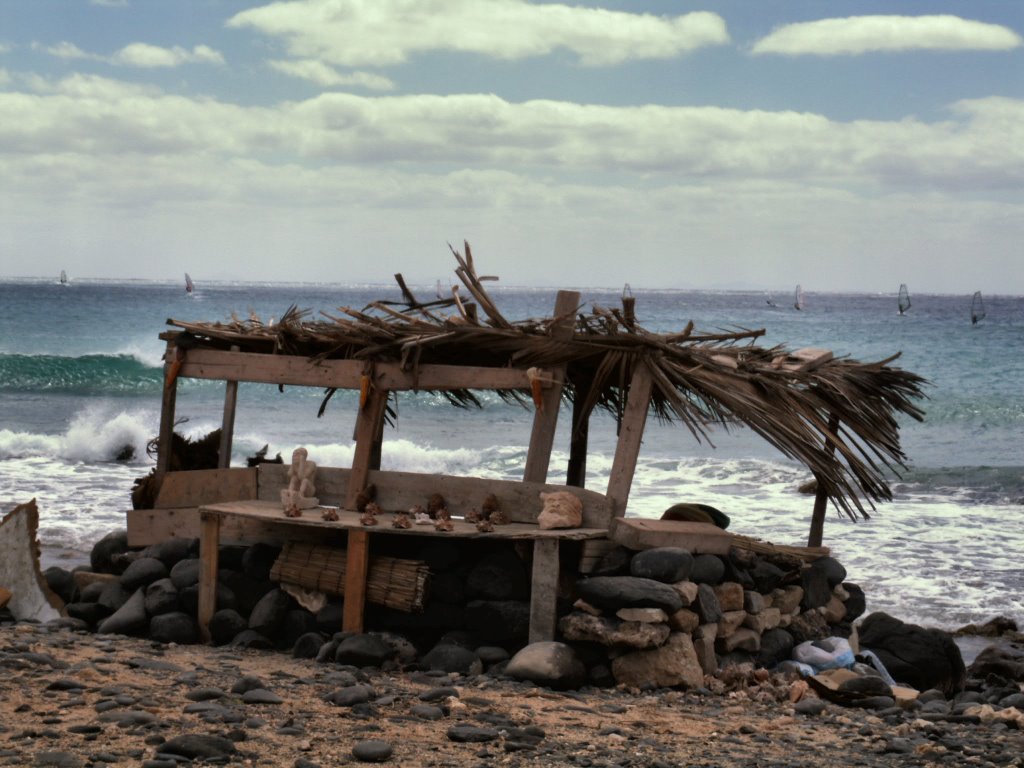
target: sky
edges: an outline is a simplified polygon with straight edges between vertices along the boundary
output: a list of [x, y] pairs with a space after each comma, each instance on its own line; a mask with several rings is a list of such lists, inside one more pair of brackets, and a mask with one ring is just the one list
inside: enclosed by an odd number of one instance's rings
[[513, 286], [738, 289], [894, 292], [903, 281], [915, 292], [1024, 294], [1024, 3], [1017, 0], [632, 0], [567, 3], [506, 0], [0, 0], [0, 277], [56, 276], [62, 268], [75, 278], [235, 280], [391, 283], [396, 271], [415, 285], [449, 277], [455, 264], [448, 247], [470, 242], [478, 270]]

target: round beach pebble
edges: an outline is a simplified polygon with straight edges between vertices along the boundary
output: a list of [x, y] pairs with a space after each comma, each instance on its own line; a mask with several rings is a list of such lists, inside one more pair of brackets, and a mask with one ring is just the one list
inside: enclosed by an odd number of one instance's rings
[[352, 755], [358, 760], [362, 762], [380, 763], [389, 760], [393, 752], [393, 748], [391, 744], [385, 741], [379, 740], [365, 740], [355, 744], [352, 749]]

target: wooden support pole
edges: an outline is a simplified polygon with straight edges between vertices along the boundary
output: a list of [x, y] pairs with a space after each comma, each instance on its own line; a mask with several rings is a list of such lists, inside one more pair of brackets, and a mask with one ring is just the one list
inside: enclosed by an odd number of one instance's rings
[[614, 516], [619, 517], [624, 516], [632, 481], [636, 466], [649, 407], [652, 388], [652, 377], [646, 365], [641, 361], [636, 365], [629, 389], [628, 397], [619, 430], [619, 436], [608, 485], [607, 496], [612, 500]]
[[347, 535], [344, 603], [343, 604], [343, 631], [363, 632], [366, 587], [369, 556], [369, 535], [366, 530], [350, 529]]
[[[816, 475], [817, 489], [808, 538], [808, 547], [822, 547], [824, 521], [828, 498], [827, 492], [820, 480]], [[830, 414], [828, 425], [829, 435], [837, 434], [840, 420], [836, 414]], [[834, 441], [827, 435], [825, 443], [826, 453], [831, 457], [834, 453], [836, 447]]]
[[[546, 482], [558, 418], [558, 414], [565, 374], [565, 366], [548, 369], [553, 384], [543, 391], [541, 405], [535, 414], [523, 477], [524, 481]], [[562, 291], [557, 294], [553, 316], [563, 320], [550, 332], [553, 339], [571, 339], [574, 329], [574, 312], [579, 305], [580, 293], [573, 291]]]
[[210, 642], [209, 624], [216, 610], [217, 575], [219, 564], [219, 543], [220, 515], [202, 511], [200, 521], [200, 565], [197, 620], [201, 637], [206, 642]]
[[345, 507], [353, 511], [356, 507], [356, 497], [366, 488], [369, 471], [379, 468], [380, 448], [378, 440], [382, 433], [384, 417], [386, 410], [388, 391], [372, 386], [366, 401], [358, 413], [355, 430], [355, 452], [345, 500]]
[[160, 477], [170, 470], [177, 387], [177, 371], [180, 366], [184, 351], [178, 349], [175, 345], [168, 344], [165, 355], [164, 376], [156, 469], [156, 475]]
[[559, 541], [555, 538], [534, 540], [529, 633], [528, 638], [529, 643], [554, 640], [556, 627], [556, 608], [559, 577]]
[[585, 487], [587, 457], [589, 433], [589, 421], [590, 413], [583, 413], [583, 393], [577, 392], [572, 411], [572, 427], [567, 474], [567, 485], [581, 488]]
[[[230, 467], [237, 398], [238, 382], [234, 380], [228, 380], [225, 385], [225, 395], [218, 460], [218, 468], [224, 469]], [[237, 352], [240, 348], [236, 345], [232, 345], [231, 351]]]

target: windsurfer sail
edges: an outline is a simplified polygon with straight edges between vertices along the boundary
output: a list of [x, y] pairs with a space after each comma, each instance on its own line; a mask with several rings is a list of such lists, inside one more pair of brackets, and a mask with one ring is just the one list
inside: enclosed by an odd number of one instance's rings
[[795, 291], [794, 304], [794, 308], [798, 310], [803, 310], [804, 306], [804, 293], [801, 285], [797, 284]]
[[185, 276], [185, 290], [187, 295], [191, 297], [194, 293], [194, 284], [190, 276], [186, 271]]
[[972, 325], [976, 325], [981, 320], [985, 318], [986, 312], [981, 292], [977, 291], [973, 294], [971, 309], [971, 321]]
[[907, 285], [904, 283], [900, 285], [898, 300], [898, 310], [900, 315], [904, 315], [911, 308], [911, 303], [908, 290]]
[[59, 281], [62, 286], [67, 286], [69, 281], [65, 270], [61, 270], [60, 275]]

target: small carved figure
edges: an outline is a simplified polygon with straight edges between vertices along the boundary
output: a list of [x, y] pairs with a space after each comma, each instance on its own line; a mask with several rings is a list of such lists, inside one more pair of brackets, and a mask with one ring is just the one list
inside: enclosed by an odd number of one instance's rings
[[384, 510], [376, 503], [371, 501], [366, 504], [364, 510], [367, 514], [376, 515], [380, 514]]
[[315, 492], [314, 480], [317, 467], [316, 463], [308, 460], [308, 454], [305, 448], [300, 447], [293, 451], [291, 464], [288, 471], [289, 484], [287, 489], [282, 489], [280, 493], [282, 505], [286, 515], [292, 517], [300, 516], [292, 512], [315, 507], [319, 505], [318, 499], [314, 496]]
[[448, 508], [445, 506], [437, 510], [435, 514], [435, 519], [442, 520], [451, 520], [451, 516]]
[[481, 509], [482, 517], [485, 519], [489, 519], [492, 513], [500, 509], [497, 497], [493, 493], [487, 495], [484, 500]]
[[339, 517], [338, 510], [334, 508], [325, 508], [322, 513], [322, 519], [326, 521], [338, 521]]
[[364, 526], [374, 526], [378, 525], [378, 521], [376, 516], [369, 512], [364, 512], [359, 519], [360, 524]]
[[356, 510], [360, 512], [365, 511], [367, 505], [375, 499], [377, 490], [375, 484], [370, 484], [357, 494], [355, 502]]
[[466, 512], [464, 518], [466, 522], [477, 523], [483, 519], [479, 511], [475, 508], [471, 508], [470, 510]]
[[492, 511], [487, 519], [494, 525], [507, 525], [511, 523], [511, 520], [507, 514], [499, 509]]
[[477, 531], [484, 533], [489, 532], [493, 532], [494, 528], [494, 524], [489, 520], [477, 520], [475, 528], [476, 526]]
[[577, 528], [582, 525], [582, 515], [583, 505], [579, 498], [567, 490], [549, 493], [541, 492], [539, 496], [543, 504], [543, 508], [537, 519], [538, 528], [546, 530], [555, 529]]
[[434, 523], [435, 530], [442, 532], [449, 532], [454, 530], [454, 523], [449, 519], [440, 518], [436, 520]]
[[427, 511], [431, 518], [437, 518], [438, 512], [446, 507], [446, 503], [443, 497], [440, 493], [433, 493], [427, 502]]
[[407, 513], [397, 512], [392, 521], [392, 527], [399, 529], [411, 529], [412, 523]]

